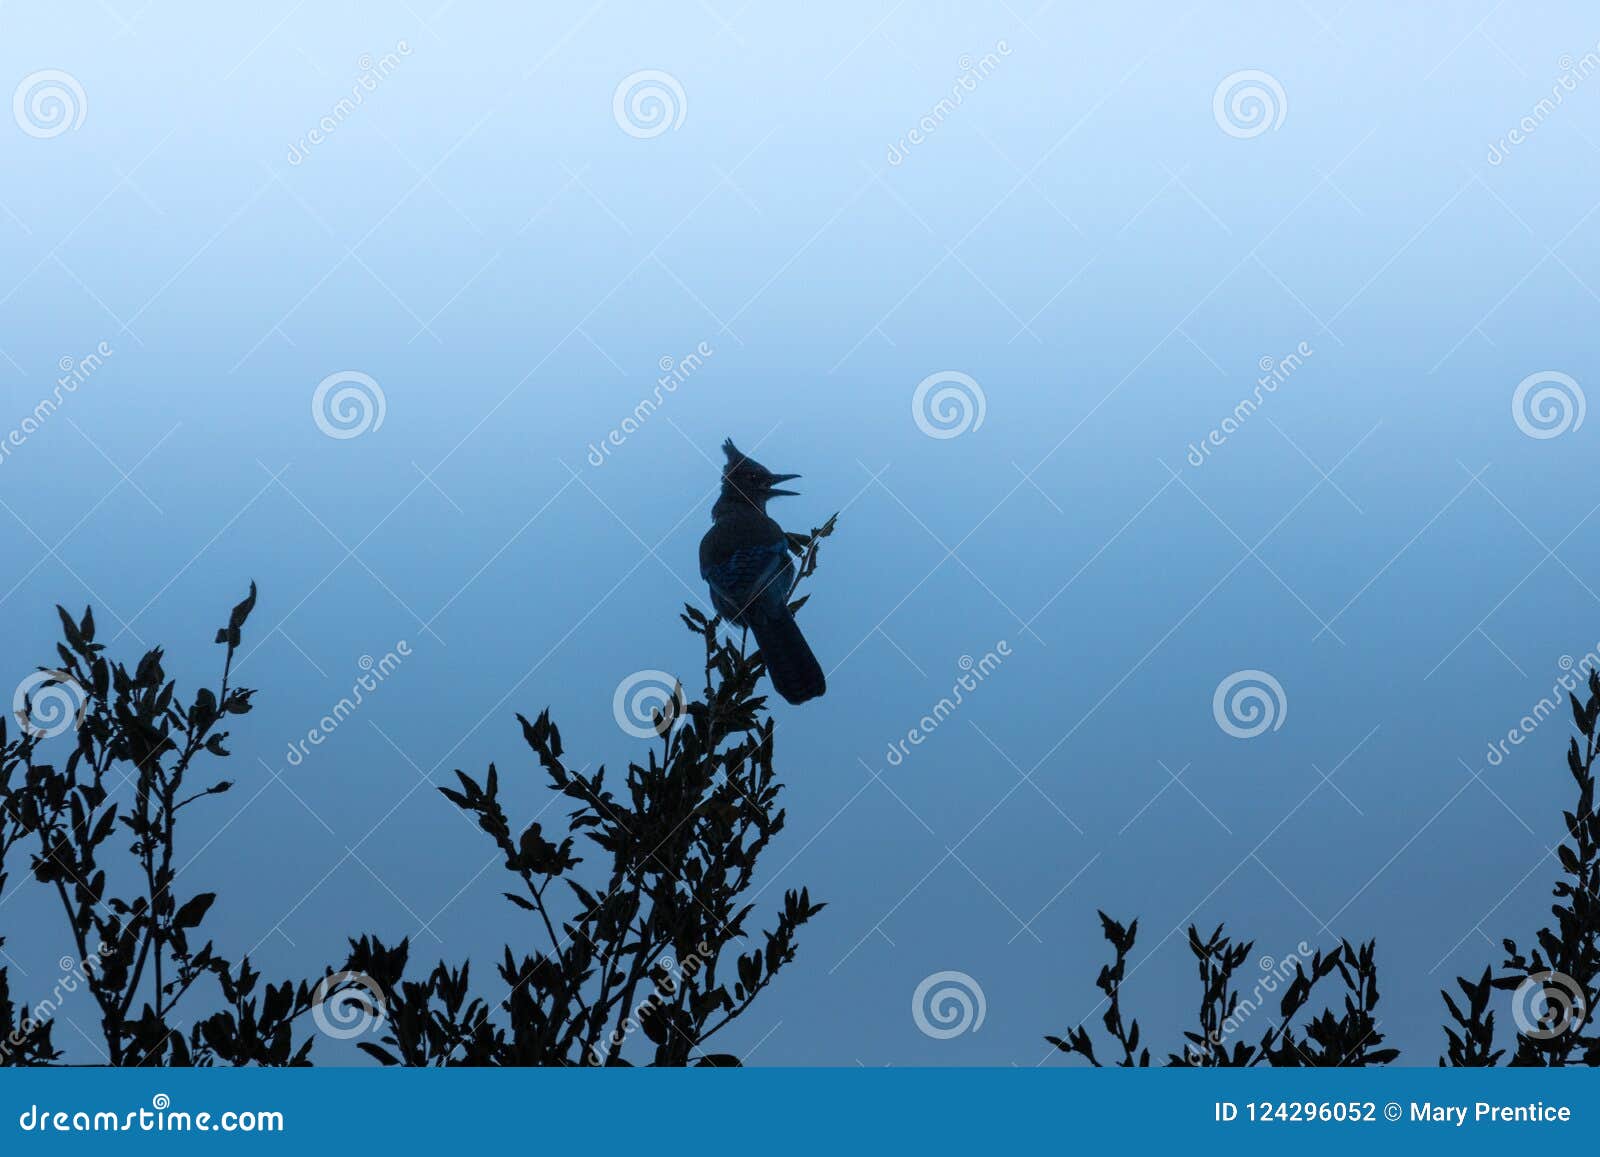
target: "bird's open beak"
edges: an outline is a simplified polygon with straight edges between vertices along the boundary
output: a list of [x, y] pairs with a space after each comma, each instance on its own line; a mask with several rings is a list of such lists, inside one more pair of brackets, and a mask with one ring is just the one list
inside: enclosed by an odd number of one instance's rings
[[774, 474], [769, 477], [766, 493], [770, 496], [796, 496], [798, 492], [773, 487], [770, 483], [779, 483], [788, 481], [802, 477], [798, 474]]

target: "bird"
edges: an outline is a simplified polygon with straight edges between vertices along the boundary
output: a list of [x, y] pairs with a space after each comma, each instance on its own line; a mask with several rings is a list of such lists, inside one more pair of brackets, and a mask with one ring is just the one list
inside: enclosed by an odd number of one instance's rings
[[788, 602], [795, 580], [786, 533], [765, 511], [769, 499], [797, 494], [777, 485], [798, 478], [798, 474], [776, 474], [741, 452], [729, 438], [721, 445], [726, 457], [720, 494], [712, 509], [712, 526], [699, 544], [700, 572], [709, 587], [713, 606], [723, 618], [752, 632], [775, 690], [788, 702], [796, 705], [825, 694], [825, 675], [790, 611]]

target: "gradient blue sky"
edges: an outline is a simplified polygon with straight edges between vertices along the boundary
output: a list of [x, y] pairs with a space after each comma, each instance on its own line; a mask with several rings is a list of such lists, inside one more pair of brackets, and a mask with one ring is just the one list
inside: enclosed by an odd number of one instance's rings
[[[187, 686], [215, 671], [211, 633], [252, 578], [262, 590], [239, 677], [261, 692], [231, 745], [237, 789], [211, 810], [220, 839], [187, 847], [194, 881], [222, 892], [207, 926], [277, 976], [340, 961], [345, 934], [411, 935], [419, 955], [482, 959], [534, 932], [503, 899], [486, 841], [429, 788], [457, 768], [530, 769], [512, 713], [552, 708], [575, 759], [619, 765], [640, 748], [611, 718], [613, 689], [635, 669], [690, 670], [697, 652], [673, 611], [702, 592], [694, 560], [725, 435], [804, 482], [775, 512], [797, 529], [842, 510], [803, 620], [831, 681], [825, 700], [776, 713], [790, 822], [764, 877], [764, 902], [801, 883], [829, 904], [787, 975], [728, 1042], [757, 1063], [1038, 1065], [1044, 1041], [1093, 1012], [1103, 948], [1095, 908], [1142, 921], [1129, 998], [1155, 1047], [1175, 1047], [1195, 992], [1182, 926], [1223, 922], [1277, 960], [1303, 941], [1379, 938], [1383, 1031], [1417, 1064], [1441, 1048], [1439, 988], [1498, 959], [1501, 936], [1527, 937], [1545, 911], [1566, 788], [1560, 715], [1497, 767], [1484, 754], [1600, 638], [1592, 476], [1596, 419], [1554, 438], [1528, 438], [1513, 419], [1512, 391], [1541, 370], [1593, 384], [1600, 260], [1595, 183], [1600, 77], [1583, 77], [1547, 116], [1532, 110], [1600, 39], [1600, 22], [1585, 5], [1333, 5], [821, 4], [775, 11], [759, 5], [257, 5], [239, 14], [109, 0], [81, 11], [33, 2], [0, 7], [0, 90], [44, 68], [68, 71], [84, 94], [82, 124], [43, 139], [0, 117], [0, 428], [16, 428], [73, 360], [108, 342], [113, 355], [0, 465], [0, 614], [13, 680], [52, 656], [55, 603], [92, 604], [121, 655], [163, 642]], [[16, 872], [0, 910], [19, 998], [46, 996], [67, 941], [47, 898]], [[1246, 741], [1225, 734], [1211, 713], [1218, 683], [1244, 668], [1270, 671], [1288, 699], [1282, 727]], [[943, 1041], [919, 1032], [910, 1005], [919, 980], [946, 969], [969, 973], [986, 995], [983, 1027]], [[382, 428], [326, 438], [311, 417], [316, 384], [343, 369], [371, 375], [387, 401]], [[939, 370], [970, 374], [987, 402], [982, 427], [936, 440], [912, 420], [912, 391]], [[668, 71], [683, 89], [682, 124], [641, 140], [613, 119], [618, 82], [644, 68]], [[1254, 68], [1282, 86], [1282, 123], [1253, 137], [1229, 135], [1212, 114], [1222, 78]], [[297, 767], [285, 751], [400, 639], [414, 652], [353, 719]], [[911, 758], [890, 767], [885, 752], [1001, 639], [1012, 655]], [[654, 389], [659, 363], [703, 344], [714, 354], [598, 469], [587, 453]], [[1185, 454], [1301, 342], [1313, 353], [1201, 467]], [[393, 52], [399, 66], [297, 164], [290, 148], [349, 94], [367, 57]], [[898, 164], [889, 152], [986, 52], [999, 64]], [[1494, 164], [1489, 148], [1531, 114], [1538, 127]], [[547, 801], [532, 772], [524, 778], [529, 814]]]

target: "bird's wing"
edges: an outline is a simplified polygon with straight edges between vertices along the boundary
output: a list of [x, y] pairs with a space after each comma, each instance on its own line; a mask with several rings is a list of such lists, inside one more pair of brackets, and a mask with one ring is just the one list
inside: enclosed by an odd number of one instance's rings
[[786, 543], [781, 541], [739, 548], [720, 560], [702, 565], [702, 575], [709, 585], [714, 599], [725, 614], [732, 612], [731, 618], [753, 613], [760, 615], [786, 603], [792, 580], [792, 569]]

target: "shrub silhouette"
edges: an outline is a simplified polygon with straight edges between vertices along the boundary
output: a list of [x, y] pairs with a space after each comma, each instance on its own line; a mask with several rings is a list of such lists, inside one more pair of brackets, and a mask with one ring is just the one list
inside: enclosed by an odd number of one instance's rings
[[[254, 585], [215, 638], [226, 650], [220, 682], [184, 707], [154, 648], [131, 671], [103, 656], [91, 611], [76, 620], [61, 608], [60, 665], [29, 678], [15, 732], [0, 718], [0, 889], [8, 852], [27, 850], [32, 877], [58, 894], [79, 962], [57, 989], [86, 987], [99, 1008], [104, 1060], [111, 1065], [307, 1065], [315, 1039], [305, 1014], [382, 1019], [382, 1042], [359, 1045], [386, 1065], [738, 1064], [738, 1058], [703, 1047], [749, 1008], [795, 955], [797, 930], [821, 910], [804, 888], [788, 892], [762, 942], [750, 947], [756, 863], [785, 823], [773, 763], [774, 724], [759, 688], [761, 657], [719, 638], [719, 623], [686, 606], [682, 620], [703, 642], [705, 680], [702, 696], [688, 703], [679, 686], [670, 712], [656, 714], [657, 747], [629, 766], [618, 789], [565, 763], [562, 736], [547, 712], [520, 724], [552, 790], [570, 805], [565, 834], [548, 838], [538, 821], [514, 835], [503, 804], [499, 772], [492, 764], [481, 782], [457, 771], [457, 786], [438, 789], [495, 841], [517, 886], [504, 894], [548, 943], [530, 953], [507, 946], [496, 970], [506, 991], [494, 1007], [470, 992], [470, 964], [438, 965], [421, 979], [407, 979], [408, 941], [389, 948], [373, 935], [355, 939], [343, 968], [263, 987], [247, 956], [234, 963], [198, 931], [217, 896], [203, 891], [180, 899], [174, 862], [179, 815], [233, 785], [205, 775], [207, 760], [227, 758], [225, 721], [250, 710], [252, 691], [230, 685], [233, 659], [257, 597]], [[49, 1064], [62, 1059], [51, 1021], [61, 993], [30, 1009], [13, 1004], [5, 968], [0, 972], [0, 1065]], [[809, 535], [790, 535], [799, 581], [813, 574], [832, 520]], [[38, 759], [44, 739], [72, 729], [77, 745], [60, 768]], [[209, 979], [218, 991], [214, 1011], [195, 1019], [196, 986]], [[53, 728], [32, 723], [40, 705], [76, 716]], [[174, 1015], [182, 1002], [191, 1028], [181, 1032]], [[124, 834], [131, 864], [115, 856]]]
[[[1600, 753], [1600, 671], [1589, 671], [1586, 702], [1569, 695], [1579, 737], [1570, 740], [1566, 763], [1579, 791], [1573, 810], [1562, 813], [1569, 842], [1555, 848], [1566, 876], [1553, 886], [1555, 925], [1536, 932], [1537, 947], [1525, 956], [1511, 938], [1503, 941], [1507, 956], [1497, 977], [1488, 967], [1477, 980], [1456, 979], [1465, 1002], [1441, 992], [1451, 1022], [1444, 1026], [1448, 1047], [1440, 1066], [1484, 1067], [1497, 1065], [1506, 1052], [1495, 1047], [1495, 1016], [1489, 1007], [1493, 990], [1512, 991], [1519, 1016], [1511, 1066], [1600, 1066], [1600, 1036], [1584, 1033], [1595, 1007], [1600, 966], [1600, 818], [1596, 818], [1594, 765]], [[1382, 1048], [1374, 1012], [1378, 1001], [1375, 941], [1356, 947], [1345, 941], [1327, 953], [1315, 952], [1308, 971], [1300, 959], [1278, 1003], [1275, 1020], [1254, 1045], [1235, 1038], [1264, 999], [1259, 982], [1246, 999], [1235, 985], [1235, 975], [1250, 956], [1253, 943], [1233, 944], [1220, 926], [1205, 940], [1192, 924], [1187, 938], [1198, 967], [1201, 990], [1197, 1031], [1186, 1031], [1184, 1052], [1168, 1054], [1167, 1065], [1306, 1067], [1382, 1065], [1399, 1058], [1398, 1050]], [[1096, 979], [1106, 1008], [1101, 1021], [1121, 1057], [1111, 1063], [1124, 1067], [1147, 1067], [1152, 1059], [1137, 1020], [1124, 1020], [1121, 991], [1137, 933], [1137, 919], [1125, 928], [1102, 912], [1099, 916], [1115, 957]], [[1326, 1008], [1296, 1032], [1294, 1024], [1321, 985], [1337, 973], [1345, 991], [1341, 1013]], [[1102, 1067], [1089, 1031], [1081, 1024], [1061, 1036], [1044, 1038], [1063, 1052]], [[1276, 995], [1277, 983], [1269, 983], [1266, 995]]]
[[[788, 891], [764, 942], [745, 952], [753, 876], [760, 856], [785, 825], [773, 765], [774, 724], [757, 689], [762, 664], [719, 636], [719, 623], [687, 605], [681, 619], [703, 641], [705, 682], [701, 697], [685, 704], [680, 686], [669, 711], [656, 713], [657, 748], [629, 767], [617, 792], [607, 788], [604, 767], [589, 776], [568, 766], [560, 732], [545, 712], [532, 722], [519, 715], [524, 737], [553, 789], [571, 804], [564, 835], [547, 836], [538, 821], [514, 834], [503, 803], [499, 771], [492, 763], [481, 783], [457, 770], [458, 786], [438, 789], [494, 840], [519, 888], [503, 894], [542, 934], [547, 944], [531, 955], [516, 955], [508, 946], [496, 970], [507, 991], [500, 1005], [506, 1022], [492, 1021], [482, 1000], [468, 1000], [468, 968], [439, 964], [421, 981], [404, 980], [409, 945], [387, 948], [374, 936], [355, 941], [345, 970], [372, 978], [371, 998], [386, 1023], [383, 1043], [362, 1042], [359, 1047], [386, 1064], [617, 1065], [636, 1057], [655, 1065], [737, 1065], [736, 1056], [704, 1053], [705, 1044], [745, 1011], [794, 957], [796, 931], [822, 909], [804, 889]], [[832, 531], [832, 521], [808, 535], [790, 535], [802, 579], [815, 571], [818, 543]], [[584, 874], [579, 850], [599, 853], [597, 869]]]
[[1502, 942], [1507, 955], [1498, 977], [1488, 967], [1476, 981], [1457, 977], [1465, 1009], [1446, 991], [1442, 995], [1454, 1025], [1446, 1025], [1447, 1051], [1439, 1064], [1451, 1067], [1481, 1067], [1496, 1064], [1505, 1051], [1495, 1049], [1495, 1016], [1489, 1009], [1491, 990], [1513, 991], [1513, 1008], [1520, 1013], [1510, 1065], [1528, 1067], [1600, 1066], [1600, 1036], [1586, 1032], [1595, 1009], [1600, 956], [1600, 820], [1595, 813], [1595, 762], [1600, 750], [1600, 672], [1589, 670], [1586, 702], [1569, 693], [1578, 738], [1570, 738], [1566, 764], [1579, 792], [1573, 810], [1562, 812], [1569, 843], [1559, 843], [1555, 849], [1565, 875], [1553, 885], [1555, 925], [1536, 932], [1536, 945], [1526, 956], [1509, 937]]
[[[1398, 1050], [1376, 1048], [1383, 1040], [1372, 1014], [1377, 1003], [1375, 943], [1354, 947], [1345, 941], [1327, 953], [1316, 951], [1309, 963], [1295, 958], [1293, 974], [1257, 1045], [1235, 1039], [1267, 997], [1276, 994], [1280, 979], [1276, 968], [1244, 998], [1234, 982], [1236, 973], [1250, 957], [1254, 942], [1233, 943], [1220, 926], [1205, 940], [1193, 924], [1188, 928], [1188, 945], [1196, 961], [1201, 985], [1197, 1029], [1183, 1032], [1188, 1043], [1181, 1054], [1169, 1054], [1166, 1064], [1176, 1067], [1326, 1067], [1380, 1065], [1396, 1059]], [[1103, 1025], [1122, 1054], [1117, 1067], [1149, 1067], [1150, 1048], [1140, 1049], [1141, 1030], [1137, 1020], [1124, 1021], [1121, 999], [1128, 958], [1137, 936], [1137, 920], [1125, 928], [1101, 911], [1103, 931], [1114, 952], [1113, 963], [1102, 968], [1096, 984], [1104, 995]], [[1297, 1037], [1294, 1025], [1317, 986], [1337, 973], [1346, 989], [1343, 1015], [1336, 1017], [1330, 1009], [1308, 1022]], [[1062, 1052], [1080, 1055], [1092, 1065], [1102, 1067], [1086, 1027], [1079, 1025], [1064, 1037], [1045, 1037]]]
[[[245, 958], [235, 965], [210, 941], [195, 945], [216, 894], [202, 891], [180, 898], [174, 861], [179, 814], [233, 785], [204, 775], [207, 760], [227, 758], [225, 721], [249, 713], [253, 691], [230, 685], [231, 664], [256, 598], [254, 585], [215, 637], [226, 652], [218, 688], [201, 688], [186, 707], [164, 672], [160, 647], [147, 652], [132, 671], [104, 657], [90, 610], [77, 621], [58, 607], [65, 641], [56, 647], [61, 665], [33, 676], [16, 721], [17, 735], [0, 717], [0, 854], [22, 847], [30, 853], [29, 874], [58, 895], [79, 962], [57, 988], [86, 987], [99, 1009], [103, 1059], [111, 1065], [304, 1064], [312, 1044], [309, 1036], [294, 1044], [293, 1022], [312, 1008], [312, 989], [304, 981], [257, 988], [260, 978]], [[61, 1057], [42, 1009], [15, 1008], [6, 996], [7, 976], [0, 970], [0, 1065], [48, 1063]], [[220, 989], [223, 1007], [181, 1033], [173, 1014], [201, 981], [209, 979]], [[61, 767], [37, 759], [44, 737], [72, 728], [77, 743]], [[51, 712], [76, 714], [76, 722], [43, 729], [32, 722], [42, 702]], [[126, 848], [133, 863], [113, 862], [117, 837], [132, 837]]]
[[[773, 761], [775, 724], [765, 709], [760, 656], [722, 637], [719, 622], [686, 605], [681, 619], [703, 646], [704, 684], [692, 701], [679, 686], [647, 752], [618, 779], [572, 767], [549, 711], [518, 722], [547, 787], [567, 806], [563, 831], [512, 827], [498, 767], [438, 789], [494, 842], [514, 883], [505, 894], [539, 946], [503, 949], [494, 1000], [474, 991], [469, 961], [409, 977], [410, 945], [358, 936], [341, 968], [267, 985], [246, 956], [235, 960], [200, 932], [216, 894], [184, 891], [175, 860], [179, 819], [232, 787], [207, 765], [228, 757], [226, 724], [250, 711], [253, 691], [231, 684], [233, 661], [257, 597], [254, 584], [215, 636], [225, 655], [218, 684], [181, 700], [156, 647], [130, 669], [104, 655], [90, 610], [76, 619], [60, 608], [59, 664], [26, 679], [16, 721], [0, 717], [0, 893], [12, 855], [26, 855], [28, 875], [56, 895], [79, 961], [48, 999], [30, 1007], [14, 1002], [6, 968], [0, 968], [0, 1066], [57, 1064], [64, 1058], [51, 1020], [65, 993], [85, 989], [98, 1008], [101, 1059], [112, 1065], [310, 1065], [316, 1036], [306, 1017], [339, 1008], [383, 1026], [359, 1047], [385, 1065], [735, 1065], [739, 1058], [707, 1048], [795, 959], [798, 930], [822, 909], [804, 888], [787, 891], [765, 931], [753, 929], [756, 866], [785, 821]], [[1564, 822], [1552, 924], [1537, 931], [1527, 952], [1507, 938], [1503, 963], [1445, 993], [1445, 1066], [1600, 1066], [1600, 1038], [1588, 1029], [1600, 979], [1600, 824], [1594, 812], [1595, 764], [1600, 754], [1600, 672], [1589, 672], [1585, 700], [1571, 697], [1576, 730], [1566, 758], [1578, 795]], [[1196, 1020], [1166, 1065], [1309, 1067], [1384, 1065], [1399, 1057], [1378, 1030], [1376, 943], [1349, 943], [1292, 957], [1247, 993], [1240, 978], [1254, 944], [1232, 940], [1220, 925], [1207, 937], [1191, 925], [1187, 939], [1200, 981]], [[1046, 1040], [1090, 1064], [1147, 1067], [1153, 1059], [1139, 1022], [1124, 1015], [1123, 990], [1139, 928], [1100, 914], [1113, 959], [1098, 975], [1107, 1044], [1097, 1045], [1084, 1024]], [[812, 574], [833, 522], [791, 537], [799, 582]], [[1493, 992], [1513, 993], [1515, 1038], [1499, 1046]], [[61, 765], [43, 761], [45, 739], [71, 731], [75, 742]], [[34, 715], [44, 705], [71, 718], [41, 728]]]

